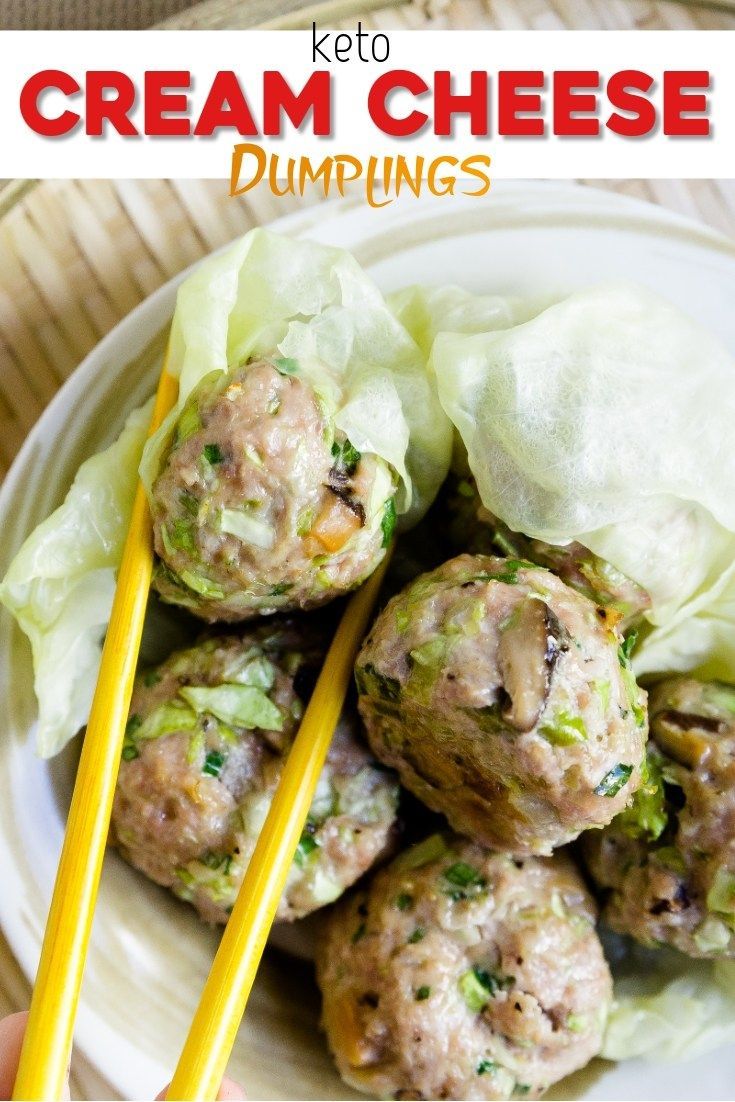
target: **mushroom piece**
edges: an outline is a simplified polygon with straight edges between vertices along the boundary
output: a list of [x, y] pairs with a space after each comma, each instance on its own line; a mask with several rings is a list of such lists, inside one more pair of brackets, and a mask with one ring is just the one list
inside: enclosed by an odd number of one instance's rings
[[668, 709], [657, 715], [656, 742], [671, 758], [691, 769], [696, 769], [710, 753], [712, 736], [724, 732], [727, 725], [719, 719], [697, 714]]
[[504, 687], [510, 701], [502, 714], [504, 719], [519, 731], [528, 732], [534, 727], [543, 712], [548, 698], [552, 674], [559, 656], [568, 646], [563, 626], [554, 612], [545, 602], [537, 598], [529, 597], [521, 603], [503, 630], [500, 638], [498, 656]]

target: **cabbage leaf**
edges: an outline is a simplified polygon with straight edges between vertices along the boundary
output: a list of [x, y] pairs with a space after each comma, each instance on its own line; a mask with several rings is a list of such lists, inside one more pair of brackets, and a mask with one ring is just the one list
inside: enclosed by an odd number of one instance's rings
[[475, 294], [455, 285], [433, 286], [416, 285], [388, 295], [388, 305], [428, 358], [435, 338], [440, 333], [477, 334], [506, 329], [528, 320], [540, 312], [550, 302], [509, 296]]
[[81, 465], [63, 504], [32, 532], [20, 548], [0, 586], [0, 600], [9, 609], [30, 641], [33, 655], [34, 681], [39, 711], [37, 742], [39, 754], [47, 758], [58, 752], [87, 721], [99, 666], [102, 645], [111, 609], [117, 572], [128, 527], [137, 480], [136, 473], [152, 412], [152, 400], [131, 414], [116, 442]]
[[374, 284], [347, 251], [310, 242], [287, 238], [259, 228], [251, 231], [224, 252], [204, 260], [180, 287], [173, 321], [169, 370], [180, 378], [179, 403], [146, 447], [140, 473], [150, 493], [160, 468], [161, 458], [181, 409], [195, 386], [210, 372], [223, 372], [253, 357], [277, 354], [295, 362], [333, 414], [336, 427], [343, 430], [357, 451], [375, 453], [390, 464], [401, 480], [397, 506], [406, 528], [424, 515], [448, 471], [453, 432], [426, 371], [426, 356], [390, 310]]
[[641, 1057], [652, 1062], [671, 1062], [695, 1058], [721, 1047], [735, 1043], [735, 961], [696, 961], [669, 949], [648, 950], [613, 935], [605, 934], [605, 945], [615, 976], [615, 997], [607, 1021], [601, 1056], [617, 1061]]
[[637, 674], [693, 670], [704, 676], [732, 678], [735, 660], [735, 453], [729, 443], [735, 411], [735, 361], [720, 343], [659, 296], [632, 283], [609, 283], [581, 290], [515, 327], [475, 335], [437, 334], [431, 359], [442, 404], [462, 439], [485, 506], [513, 529], [559, 546], [577, 540], [645, 587], [653, 604], [633, 662]]

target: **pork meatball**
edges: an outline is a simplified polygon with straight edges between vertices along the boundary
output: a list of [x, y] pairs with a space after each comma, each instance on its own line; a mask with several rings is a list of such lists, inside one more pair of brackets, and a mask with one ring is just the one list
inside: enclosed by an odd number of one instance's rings
[[[225, 924], [264, 821], [322, 652], [296, 626], [270, 624], [241, 637], [221, 636], [176, 653], [156, 669], [144, 672], [135, 685], [113, 812], [113, 839], [126, 859], [156, 882], [193, 904], [206, 921]], [[394, 846], [398, 788], [395, 777], [377, 766], [356, 736], [357, 720], [354, 711], [345, 713], [336, 733], [278, 910], [278, 919], [294, 920], [332, 901]]]
[[450, 479], [446, 498], [449, 516], [448, 530], [451, 542], [456, 551], [523, 558], [551, 570], [566, 583], [598, 604], [620, 613], [619, 627], [624, 630], [638, 623], [651, 604], [650, 596], [641, 586], [578, 542], [574, 541], [564, 546], [555, 546], [513, 531], [483, 506], [474, 478], [468, 476]]
[[629, 808], [601, 833], [594, 832], [584, 838], [584, 850], [591, 874], [605, 894], [604, 920], [616, 931], [628, 934], [646, 945], [669, 945], [696, 958], [735, 957], [735, 687], [718, 682], [702, 682], [689, 678], [678, 678], [658, 684], [650, 693], [651, 742], [648, 753], [648, 777]]
[[165, 601], [181, 605], [207, 621], [241, 621], [260, 614], [319, 605], [355, 587], [373, 571], [383, 557], [395, 518], [394, 479], [388, 464], [372, 454], [361, 455], [335, 426], [329, 405], [298, 372], [296, 361], [279, 358], [245, 364], [233, 372], [206, 377], [190, 396], [178, 420], [171, 445], [153, 489], [154, 539], [159, 562], [153, 582]]
[[549, 853], [589, 827], [605, 825], [623, 808], [640, 783], [647, 729], [645, 695], [637, 686], [613, 614], [574, 591], [552, 573], [521, 560], [463, 555], [416, 579], [384, 607], [361, 650], [356, 664], [359, 704], [373, 751], [383, 762], [396, 768], [405, 786], [435, 811], [442, 812], [455, 829], [490, 847], [518, 854]]
[[341, 1075], [350, 1085], [377, 1098], [414, 1099], [490, 1099], [537, 1098], [549, 1085], [584, 1065], [599, 1052], [612, 992], [610, 975], [595, 928], [595, 906], [569, 857], [515, 859], [491, 852], [458, 836], [437, 834], [405, 852], [364, 887], [344, 898], [327, 919], [317, 950], [317, 974], [323, 997], [323, 1025]]

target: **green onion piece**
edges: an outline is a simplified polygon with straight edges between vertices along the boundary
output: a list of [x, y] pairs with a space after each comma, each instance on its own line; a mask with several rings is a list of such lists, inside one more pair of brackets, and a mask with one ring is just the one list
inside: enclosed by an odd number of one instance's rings
[[421, 985], [416, 991], [415, 996], [416, 1001], [424, 1001], [429, 998], [431, 992], [431, 988], [425, 985]]
[[381, 522], [382, 540], [382, 547], [386, 548], [390, 545], [396, 525], [397, 517], [395, 499], [392, 497], [385, 502], [383, 517]]
[[522, 569], [540, 569], [538, 565], [522, 559], [507, 559], [502, 570], [495, 572], [482, 572], [463, 578], [459, 584], [464, 584], [468, 581], [495, 581], [510, 585], [514, 585], [518, 583], [518, 572]]
[[351, 476], [355, 471], [362, 457], [360, 452], [354, 447], [348, 439], [340, 443], [336, 441], [332, 444], [331, 453], [334, 460], [334, 467], [338, 472], [347, 476]]
[[463, 887], [481, 882], [485, 883], [477, 869], [463, 862], [457, 862], [443, 872], [444, 878], [453, 884]]
[[411, 909], [414, 901], [412, 896], [407, 893], [402, 893], [397, 896], [395, 903], [396, 907], [401, 911], [406, 911]]
[[476, 1068], [476, 1075], [482, 1075], [494, 1071], [498, 1068], [498, 1064], [494, 1061], [487, 1059], [483, 1059], [478, 1064]]
[[223, 872], [228, 873], [232, 863], [232, 859], [231, 855], [223, 854], [218, 854], [210, 852], [201, 857], [201, 863], [210, 869], [215, 870], [222, 868]]
[[293, 588], [293, 583], [276, 583], [271, 589], [269, 595], [272, 596], [279, 596], [283, 595]]
[[616, 820], [628, 835], [635, 838], [646, 837], [653, 843], [663, 834], [668, 822], [668, 817], [660, 756], [649, 746], [649, 750], [642, 766], [642, 784], [634, 795], [630, 806], [626, 808]]
[[469, 1010], [473, 1013], [480, 1013], [490, 1000], [491, 993], [478, 977], [475, 969], [470, 969], [461, 975], [458, 982], [460, 992]]
[[202, 769], [202, 772], [213, 777], [218, 778], [224, 765], [226, 759], [224, 754], [219, 751], [211, 751], [207, 753]]
[[426, 931], [421, 927], [416, 927], [407, 940], [407, 944], [415, 944], [421, 941], [425, 937]]
[[633, 766], [622, 763], [618, 763], [604, 776], [594, 790], [595, 795], [608, 797], [612, 798], [626, 785], [633, 771]]
[[205, 444], [203, 450], [203, 454], [208, 463], [215, 465], [224, 461], [224, 455], [219, 446], [215, 443]]
[[312, 856], [318, 848], [318, 843], [307, 828], [302, 834], [296, 849], [294, 857], [295, 862], [300, 868], [304, 868]]
[[505, 990], [511, 986], [514, 981], [513, 977], [497, 975], [476, 966], [461, 975], [458, 982], [461, 993], [469, 1009], [476, 1013], [481, 1012], [488, 1002], [498, 991]]
[[140, 716], [136, 714], [131, 714], [126, 722], [125, 731], [125, 737], [130, 738], [134, 737], [136, 732], [142, 725], [142, 720]]
[[618, 659], [623, 672], [622, 679], [637, 726], [642, 727], [646, 725], [646, 711], [641, 699], [641, 695], [632, 668], [630, 659], [637, 639], [637, 629], [632, 629], [618, 648]]
[[620, 646], [618, 655], [621, 666], [626, 667], [630, 664], [631, 657], [637, 641], [638, 634], [637, 629], [631, 629], [625, 637], [623, 642]]

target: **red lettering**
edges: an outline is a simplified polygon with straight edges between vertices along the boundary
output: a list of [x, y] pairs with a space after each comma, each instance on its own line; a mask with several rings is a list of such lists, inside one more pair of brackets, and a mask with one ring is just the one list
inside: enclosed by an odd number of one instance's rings
[[195, 136], [211, 136], [217, 129], [233, 128], [242, 136], [258, 136], [258, 130], [251, 113], [248, 103], [235, 73], [229, 69], [217, 73], [214, 79], [194, 130]]
[[302, 126], [309, 111], [313, 112], [313, 133], [317, 136], [328, 136], [331, 131], [331, 77], [327, 71], [316, 71], [309, 78], [300, 93], [294, 93], [287, 81], [280, 71], [266, 71], [263, 78], [264, 104], [263, 133], [268, 136], [280, 136], [282, 132], [281, 125], [281, 113], [285, 114], [293, 126], [298, 129]]
[[[664, 103], [663, 118], [663, 131], [666, 136], [708, 136], [710, 132], [710, 123], [706, 115], [708, 104], [706, 95], [691, 90], [698, 89], [708, 91], [710, 87], [710, 74], [706, 71], [693, 71], [683, 72], [665, 71], [663, 78]], [[701, 117], [690, 117], [694, 113]]]
[[[638, 93], [648, 93], [654, 85], [654, 80], [649, 74], [636, 70], [623, 70], [612, 75], [607, 84], [607, 96], [611, 105], [619, 110], [614, 111], [606, 121], [607, 128], [624, 137], [642, 137], [652, 132], [656, 124], [656, 111], [654, 105], [643, 95]], [[619, 114], [620, 110], [628, 115]]]
[[[595, 116], [597, 109], [597, 95], [579, 91], [590, 88], [596, 93], [600, 88], [600, 73], [596, 71], [560, 71], [553, 74], [553, 126], [555, 135], [572, 137], [597, 136], [600, 131], [599, 121]], [[580, 117], [580, 113], [584, 113], [585, 117]]]
[[54, 119], [41, 114], [38, 104], [39, 99], [44, 92], [53, 89], [57, 90], [67, 97], [74, 96], [81, 92], [81, 88], [77, 81], [66, 72], [52, 69], [39, 72], [30, 77], [21, 90], [19, 103], [21, 114], [26, 124], [35, 132], [46, 137], [57, 137], [70, 133], [80, 121], [80, 115], [67, 109]]
[[[166, 137], [187, 136], [191, 131], [191, 123], [187, 115], [189, 107], [187, 95], [179, 92], [172, 92], [171, 89], [189, 89], [191, 85], [191, 73], [180, 69], [170, 71], [146, 71], [144, 77], [145, 100], [144, 125], [146, 135]], [[172, 112], [185, 117], [171, 117]]]
[[541, 71], [501, 71], [498, 75], [498, 133], [503, 136], [543, 136], [545, 132], [545, 123], [542, 117], [519, 117], [520, 112], [540, 116], [542, 109], [541, 96], [535, 92], [529, 93], [527, 89], [543, 89], [545, 84], [545, 74]]
[[371, 119], [379, 129], [390, 136], [405, 137], [418, 133], [428, 121], [428, 115], [419, 111], [414, 111], [402, 119], [398, 119], [387, 111], [386, 100], [392, 92], [399, 89], [408, 91], [415, 97], [424, 96], [429, 90], [428, 84], [417, 74], [408, 70], [395, 70], [383, 74], [376, 80], [370, 89], [368, 100], [368, 108]]
[[471, 133], [476, 136], [486, 135], [488, 131], [488, 80], [487, 73], [482, 71], [471, 71], [470, 93], [466, 95], [459, 95], [452, 92], [452, 74], [448, 71], [436, 71], [435, 78], [434, 130], [437, 135], [447, 136], [452, 134], [452, 119], [455, 114], [469, 114]]
[[[86, 76], [86, 115], [85, 134], [96, 137], [102, 136], [106, 120], [120, 134], [126, 136], [137, 136], [138, 132], [128, 115], [135, 103], [136, 91], [133, 81], [124, 73], [117, 71], [89, 71]], [[107, 92], [113, 92], [112, 98], [105, 97]]]

